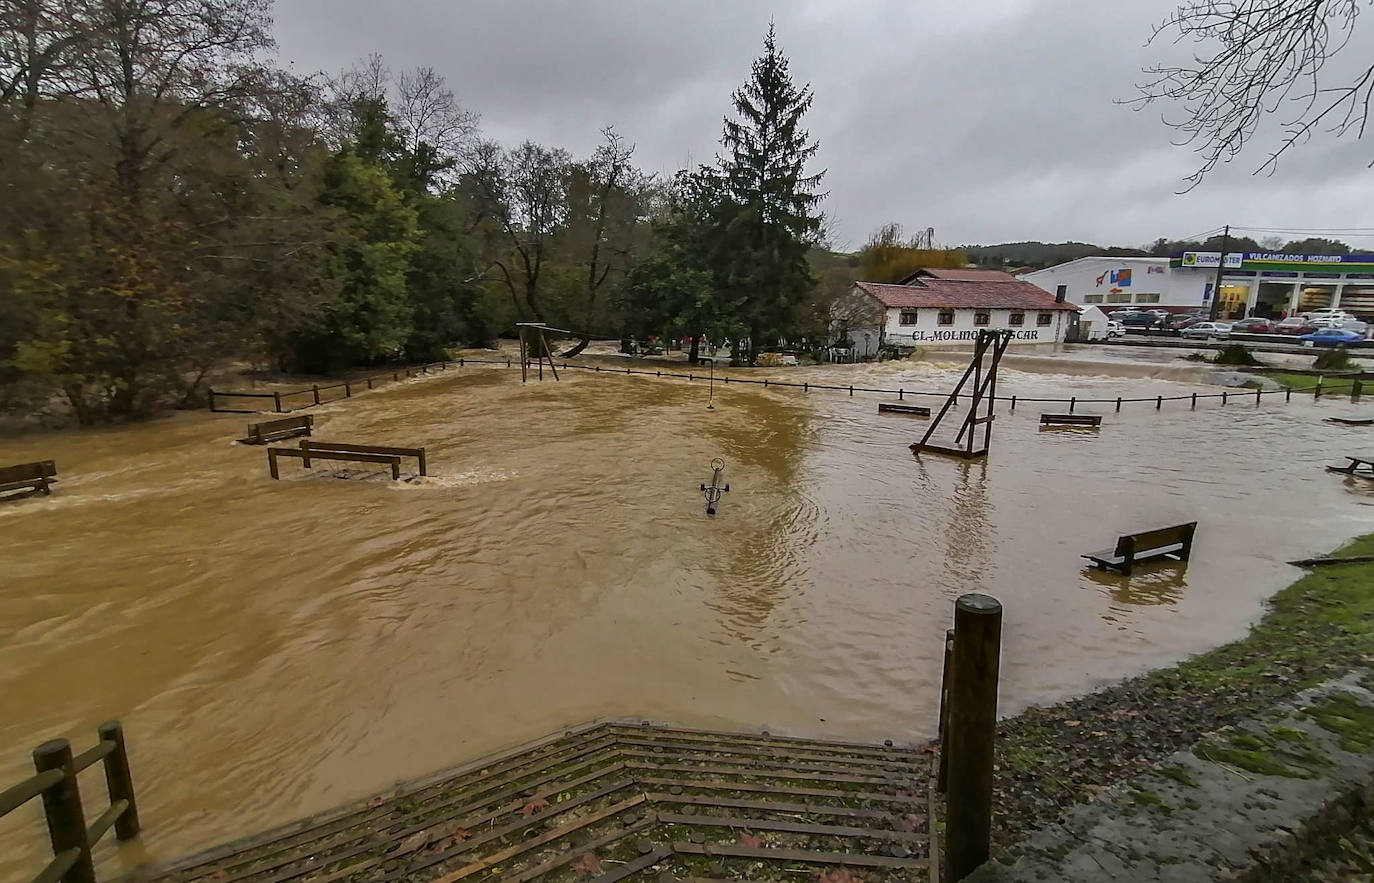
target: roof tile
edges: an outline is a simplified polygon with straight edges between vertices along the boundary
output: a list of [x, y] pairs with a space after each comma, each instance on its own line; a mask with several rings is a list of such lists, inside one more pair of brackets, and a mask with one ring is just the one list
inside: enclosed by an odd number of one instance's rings
[[985, 308], [1003, 308], [1037, 310], [1078, 310], [1077, 305], [1056, 302], [1054, 296], [1035, 285], [1015, 279], [1001, 280], [967, 281], [924, 278], [919, 284], [911, 285], [888, 284], [859, 281], [855, 285], [875, 298], [885, 307], [966, 309]]

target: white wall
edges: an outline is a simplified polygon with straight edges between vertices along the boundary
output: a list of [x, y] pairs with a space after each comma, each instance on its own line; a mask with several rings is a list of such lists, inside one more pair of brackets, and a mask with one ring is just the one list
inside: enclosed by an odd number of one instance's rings
[[[954, 309], [954, 322], [950, 325], [939, 325], [939, 308], [917, 308], [917, 325], [902, 325], [899, 320], [904, 310], [894, 307], [887, 310], [887, 322], [884, 330], [887, 343], [903, 347], [934, 343], [972, 342], [980, 329], [1002, 330], [1007, 329], [1015, 331], [1011, 344], [1055, 343], [1063, 340], [1072, 312], [1065, 310], [1047, 310], [1051, 317], [1051, 324], [1043, 326], [1037, 324], [1038, 310], [1015, 311], [1010, 309], [991, 309], [988, 326], [975, 325], [975, 309]], [[1014, 312], [1024, 312], [1024, 325], [1015, 326], [1010, 325], [1010, 315]]]
[[[1167, 306], [1201, 306], [1203, 289], [1195, 278], [1206, 274], [1170, 269], [1168, 258], [1138, 258], [1088, 257], [1047, 269], [1024, 274], [1019, 277], [1054, 295], [1061, 284], [1067, 287], [1066, 298], [1068, 302], [1079, 305], [1097, 305], [1108, 311], [1129, 306], [1148, 308]], [[1112, 285], [1111, 272], [1131, 270], [1130, 285]], [[1147, 295], [1158, 295], [1157, 300]]]

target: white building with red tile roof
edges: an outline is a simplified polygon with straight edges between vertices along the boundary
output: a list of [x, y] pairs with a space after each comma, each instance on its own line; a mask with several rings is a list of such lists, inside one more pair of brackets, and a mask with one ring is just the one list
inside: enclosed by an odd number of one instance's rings
[[870, 356], [886, 345], [909, 350], [924, 344], [971, 343], [982, 329], [1011, 330], [1013, 344], [1041, 344], [1062, 342], [1079, 308], [1029, 283], [1001, 271], [969, 269], [934, 269], [918, 271], [897, 284], [857, 281], [847, 295], [837, 301], [830, 312], [835, 337], [852, 339], [857, 356]]

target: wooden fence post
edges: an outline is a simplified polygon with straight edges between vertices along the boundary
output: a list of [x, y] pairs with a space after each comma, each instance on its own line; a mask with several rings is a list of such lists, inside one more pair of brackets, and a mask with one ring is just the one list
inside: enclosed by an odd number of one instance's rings
[[281, 397], [280, 392], [274, 391], [273, 394], [275, 412], [280, 413], [282, 412]]
[[1352, 382], [1351, 394], [1352, 400], [1356, 400], [1360, 398], [1362, 393], [1362, 387], [1361, 380], [1357, 377]]
[[122, 726], [118, 721], [108, 721], [99, 725], [97, 732], [101, 742], [114, 742], [115, 748], [104, 760], [105, 774], [109, 798], [112, 805], [121, 799], [127, 802], [127, 808], [114, 824], [116, 835], [119, 840], [128, 840], [138, 835], [140, 826], [135, 795]]
[[211, 412], [215, 411], [214, 403], [215, 393], [212, 389], [208, 390], [209, 408]]
[[345, 397], [351, 397], [351, 385], [349, 381], [345, 381], [344, 384], [345, 393]]
[[95, 883], [96, 879], [87, 834], [70, 743], [65, 738], [42, 743], [33, 751], [35, 769], [40, 773], [57, 768], [64, 772], [63, 780], [42, 793], [42, 801], [54, 856], [59, 856], [73, 849], [79, 850], [76, 860], [59, 879], [64, 883]]
[[946, 851], [950, 880], [959, 881], [988, 860], [990, 848], [994, 749], [1002, 609], [999, 600], [985, 594], [966, 594], [956, 601], [952, 680], [950, 695]]

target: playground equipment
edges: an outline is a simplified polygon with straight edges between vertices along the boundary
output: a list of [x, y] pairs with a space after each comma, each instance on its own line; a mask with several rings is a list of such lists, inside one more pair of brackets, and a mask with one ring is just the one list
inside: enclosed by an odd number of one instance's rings
[[[1012, 331], [979, 330], [971, 363], [932, 422], [921, 441], [910, 446], [912, 452], [918, 456], [925, 450], [970, 459], [986, 456], [990, 445], [991, 430], [996, 400], [996, 377], [999, 364], [1011, 339]], [[971, 407], [956, 439], [956, 445], [967, 440], [963, 448], [929, 444], [930, 439], [951, 407], [955, 405], [965, 384], [971, 376], [973, 380]], [[982, 446], [976, 450], [974, 438], [978, 425], [985, 427]], [[979, 412], [986, 399], [986, 414], [980, 416]], [[984, 362], [990, 353], [990, 363], [985, 369]]]
[[722, 458], [715, 458], [710, 462], [713, 473], [710, 485], [701, 484], [700, 489], [706, 501], [706, 511], [708, 515], [716, 514], [717, 506], [723, 492], [729, 492], [730, 488], [728, 484], [722, 486], [720, 482], [725, 464]]

